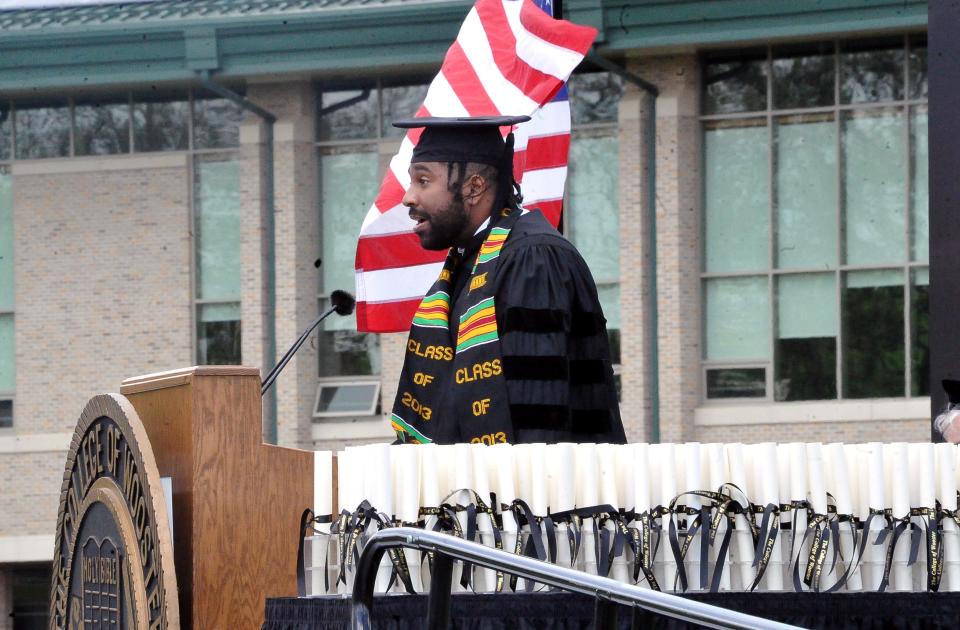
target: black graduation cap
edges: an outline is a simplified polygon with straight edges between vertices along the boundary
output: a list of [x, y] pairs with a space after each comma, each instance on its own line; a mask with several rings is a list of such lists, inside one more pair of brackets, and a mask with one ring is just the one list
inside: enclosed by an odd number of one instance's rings
[[511, 126], [530, 120], [530, 116], [484, 116], [480, 117], [424, 117], [394, 121], [393, 126], [401, 128], [425, 128], [413, 152], [411, 163], [426, 162], [470, 162], [486, 164], [502, 168], [507, 157], [505, 151], [509, 148], [510, 153], [509, 158], [512, 165], [512, 141], [505, 142], [499, 131], [500, 127]]

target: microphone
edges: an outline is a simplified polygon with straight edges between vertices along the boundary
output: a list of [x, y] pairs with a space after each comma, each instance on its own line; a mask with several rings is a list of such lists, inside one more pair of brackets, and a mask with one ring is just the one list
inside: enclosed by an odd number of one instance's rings
[[339, 290], [334, 290], [330, 296], [331, 303], [335, 311], [338, 315], [345, 316], [351, 315], [353, 313], [356, 301], [354, 297], [345, 291]]
[[334, 290], [330, 296], [332, 306], [315, 320], [311, 324], [299, 337], [293, 345], [264, 379], [261, 388], [262, 397], [275, 381], [279, 374], [292, 357], [300, 348], [315, 328], [326, 318], [334, 312], [342, 316], [347, 316], [353, 313], [356, 301], [354, 297], [346, 291]]

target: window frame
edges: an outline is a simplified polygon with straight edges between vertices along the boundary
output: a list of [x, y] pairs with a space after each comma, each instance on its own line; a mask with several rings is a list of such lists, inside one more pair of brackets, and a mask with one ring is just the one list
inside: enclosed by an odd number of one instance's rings
[[[324, 377], [318, 379], [314, 401], [311, 411], [311, 416], [315, 421], [335, 418], [339, 419], [346, 418], [368, 418], [376, 415], [376, 410], [380, 403], [382, 384], [378, 376], [365, 379], [351, 376], [343, 377]], [[329, 387], [375, 386], [369, 409], [356, 411], [334, 412], [322, 412], [318, 410], [323, 389]]]
[[[767, 268], [741, 272], [708, 272], [706, 268], [707, 222], [706, 218], [707, 178], [706, 142], [701, 143], [700, 162], [702, 212], [699, 258], [701, 355], [699, 360], [700, 406], [782, 405], [874, 400], [870, 398], [848, 398], [844, 379], [844, 291], [848, 272], [878, 270], [897, 271], [903, 274], [903, 387], [899, 395], [883, 398], [897, 400], [925, 399], [929, 394], [913, 395], [913, 280], [916, 270], [929, 270], [929, 253], [925, 261], [914, 260], [913, 241], [913, 189], [915, 168], [914, 121], [917, 112], [928, 112], [928, 96], [913, 98], [911, 53], [916, 48], [928, 48], [924, 33], [911, 32], [885, 38], [892, 41], [896, 38], [904, 54], [902, 99], [873, 102], [840, 103], [841, 60], [845, 45], [871, 40], [837, 39], [806, 42], [812, 46], [825, 41], [830, 42], [834, 69], [833, 104], [828, 106], [776, 108], [773, 101], [774, 81], [773, 62], [779, 46], [769, 45], [762, 47], [765, 67], [766, 107], [761, 110], [699, 115], [701, 140], [705, 138], [712, 123], [762, 118], [766, 126], [767, 178], [768, 188], [767, 211]], [[851, 113], [871, 110], [894, 110], [903, 122], [904, 262], [892, 265], [852, 265], [846, 263], [845, 222], [848, 214], [844, 186], [844, 122]], [[835, 130], [837, 183], [835, 215], [836, 227], [836, 263], [829, 268], [777, 268], [777, 122], [786, 116], [830, 115]], [[815, 273], [834, 274], [836, 303], [835, 368], [836, 396], [828, 399], [781, 401], [776, 399], [778, 320], [777, 284], [779, 278], [790, 275], [809, 275]], [[712, 360], [706, 358], [707, 339], [706, 290], [708, 280], [734, 277], [767, 277], [770, 356], [766, 359]], [[708, 398], [708, 372], [713, 369], [764, 368], [765, 395], [761, 397]], [[705, 69], [712, 59], [725, 60], [733, 51], [704, 54], [699, 62]], [[706, 110], [706, 72], [701, 86], [702, 110]], [[760, 59], [761, 55], [752, 56], [748, 50], [743, 58]]]

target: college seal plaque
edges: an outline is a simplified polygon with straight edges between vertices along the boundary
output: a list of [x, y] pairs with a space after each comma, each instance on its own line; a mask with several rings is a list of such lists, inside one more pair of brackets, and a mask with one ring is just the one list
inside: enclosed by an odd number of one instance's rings
[[76, 427], [67, 457], [60, 498], [55, 541], [51, 602], [50, 629], [103, 630], [114, 628], [158, 629], [179, 628], [179, 612], [169, 524], [158, 471], [146, 432], [131, 404], [122, 395], [108, 394], [94, 397], [85, 407]]

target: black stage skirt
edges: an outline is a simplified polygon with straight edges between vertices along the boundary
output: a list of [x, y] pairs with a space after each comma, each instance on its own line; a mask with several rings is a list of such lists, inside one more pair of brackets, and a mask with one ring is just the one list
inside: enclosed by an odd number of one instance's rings
[[[790, 593], [729, 593], [684, 595], [689, 599], [807, 628], [927, 630], [960, 628], [960, 593], [854, 593], [830, 594]], [[583, 630], [593, 628], [594, 599], [580, 594], [551, 592], [547, 593], [453, 594], [451, 605], [452, 628], [464, 630]], [[266, 605], [264, 630], [340, 630], [350, 625], [350, 598], [334, 597], [268, 599]], [[373, 630], [418, 630], [426, 627], [427, 595], [391, 595], [376, 597], [372, 611]], [[651, 613], [642, 619], [641, 627], [673, 630], [702, 627]], [[631, 610], [622, 606], [619, 616], [619, 628], [630, 629]]]

